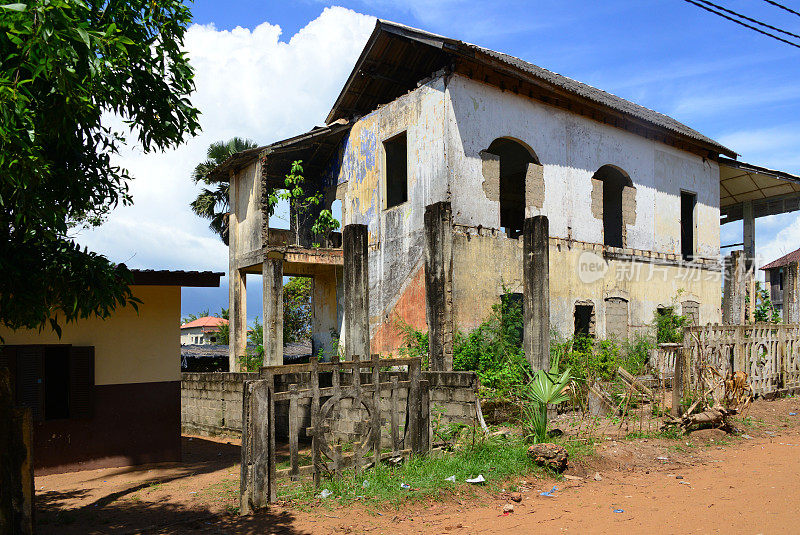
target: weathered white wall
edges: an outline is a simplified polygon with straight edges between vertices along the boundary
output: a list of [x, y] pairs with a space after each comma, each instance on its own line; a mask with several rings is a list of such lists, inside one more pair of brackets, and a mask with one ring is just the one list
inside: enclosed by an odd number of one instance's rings
[[[453, 74], [447, 85], [446, 158], [451, 184], [454, 223], [499, 229], [499, 202], [488, 199], [482, 187], [483, 179], [479, 152], [486, 149], [497, 137], [509, 137], [519, 140], [533, 151], [544, 166], [545, 200], [541, 213], [549, 217], [551, 236], [602, 244], [602, 221], [593, 216], [590, 209], [591, 177], [602, 165], [611, 164], [625, 171], [630, 177], [636, 190], [636, 223], [627, 227], [627, 247], [670, 253], [680, 253], [680, 189], [697, 192], [698, 252], [700, 256], [716, 256], [719, 252], [719, 169], [715, 163], [625, 131]], [[531, 216], [538, 210], [529, 210]]]
[[233, 197], [234, 201], [233, 212], [239, 224], [231, 227], [236, 229], [235, 243], [237, 255], [245, 254], [261, 250], [262, 244], [262, 228], [260, 164], [258, 159], [245, 168], [238, 172], [233, 183], [236, 190]]
[[[395, 320], [393, 313], [404, 293], [415, 286], [409, 283], [419, 269], [424, 252], [424, 211], [426, 205], [447, 199], [447, 174], [444, 157], [444, 79], [440, 77], [429, 82], [358, 120], [343, 143], [339, 165], [333, 172], [335, 183], [346, 184], [346, 194], [343, 202], [344, 224], [357, 223], [368, 225], [370, 254], [369, 264], [371, 333], [378, 346], [373, 351], [391, 347], [398, 334], [392, 324]], [[408, 202], [385, 210], [384, 158], [383, 141], [406, 130], [408, 151]], [[405, 311], [402, 320], [418, 327], [425, 326], [424, 300], [421, 305]]]

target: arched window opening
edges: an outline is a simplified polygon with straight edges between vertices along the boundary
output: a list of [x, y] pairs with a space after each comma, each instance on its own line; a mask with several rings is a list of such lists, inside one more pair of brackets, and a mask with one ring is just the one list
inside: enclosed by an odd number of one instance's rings
[[[500, 226], [509, 238], [517, 239], [522, 233], [525, 216], [526, 200], [526, 178], [530, 181], [531, 169], [530, 163], [538, 165], [538, 161], [534, 154], [525, 146], [519, 142], [508, 138], [499, 138], [494, 140], [485, 152], [495, 156], [499, 161], [498, 179], [500, 210]], [[544, 190], [542, 184], [540, 189]]]
[[626, 187], [632, 187], [632, 183], [629, 177], [622, 171], [610, 165], [604, 165], [594, 174], [593, 179], [601, 183], [602, 189], [602, 205], [603, 235], [604, 245], [619, 248], [625, 247], [624, 191]]

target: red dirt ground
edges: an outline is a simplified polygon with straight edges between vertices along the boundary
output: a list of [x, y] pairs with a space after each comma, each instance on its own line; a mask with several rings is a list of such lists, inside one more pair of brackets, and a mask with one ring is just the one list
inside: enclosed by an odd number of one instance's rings
[[[685, 440], [609, 440], [598, 446], [596, 455], [574, 465], [567, 473], [582, 479], [536, 480], [521, 484], [528, 489], [513, 513], [505, 516], [500, 512], [507, 498], [485, 491], [444, 501], [404, 504], [400, 509], [388, 504], [378, 511], [356, 507], [334, 508], [319, 503], [306, 507], [280, 506], [250, 517], [237, 517], [226, 512], [237, 504], [239, 446], [186, 436], [184, 463], [137, 469], [97, 470], [36, 478], [39, 532], [44, 533], [241, 533], [245, 534], [388, 533], [620, 533], [797, 533], [800, 493], [796, 492], [800, 469], [800, 415], [800, 398], [758, 402], [750, 409], [748, 425], [741, 425], [742, 431], [753, 438], [731, 437], [714, 430], [697, 432]], [[555, 484], [558, 490], [554, 499], [538, 495]], [[601, 473], [601, 480], [595, 481], [594, 472]]]

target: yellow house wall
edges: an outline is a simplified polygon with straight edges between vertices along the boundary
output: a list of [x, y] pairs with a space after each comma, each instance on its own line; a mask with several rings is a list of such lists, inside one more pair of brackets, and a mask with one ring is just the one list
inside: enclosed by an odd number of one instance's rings
[[111, 317], [104, 320], [88, 319], [61, 326], [63, 330], [60, 340], [49, 328], [41, 332], [27, 330], [11, 331], [0, 327], [0, 334], [8, 345], [25, 344], [66, 344], [95, 347], [95, 385], [174, 381], [180, 381], [180, 334], [179, 330], [181, 293], [179, 286], [133, 286], [133, 294], [141, 300], [138, 312], [129, 306], [118, 308]]
[[[551, 327], [563, 336], [572, 336], [574, 328], [574, 308], [576, 301], [591, 300], [594, 304], [597, 336], [605, 337], [605, 298], [622, 297], [628, 300], [630, 332], [650, 324], [658, 307], [679, 304], [687, 299], [700, 302], [700, 324], [717, 323], [721, 321], [721, 273], [717, 267], [680, 266], [665, 255], [640, 251], [636, 260], [606, 259], [607, 267], [596, 280], [579, 274], [579, 268], [589, 260], [604, 260], [603, 246], [550, 238], [550, 307]], [[476, 327], [491, 314], [491, 308], [505, 289], [510, 292], [522, 292], [522, 241], [509, 239], [502, 235], [465, 234], [457, 231], [454, 236], [453, 259], [453, 286], [454, 318], [457, 328], [466, 332]], [[649, 254], [653, 258], [641, 258]]]

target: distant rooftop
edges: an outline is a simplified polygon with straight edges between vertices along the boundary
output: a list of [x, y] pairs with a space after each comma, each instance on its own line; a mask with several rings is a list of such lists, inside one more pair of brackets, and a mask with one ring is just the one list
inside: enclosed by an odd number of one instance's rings
[[229, 321], [226, 319], [213, 316], [204, 316], [184, 324], [179, 328], [184, 329], [202, 327], [217, 327], [217, 328], [221, 325], [228, 325]]
[[767, 264], [760, 269], [766, 270], [785, 266], [792, 262], [796, 261], [800, 262], [800, 248], [794, 251]]

